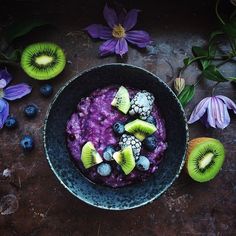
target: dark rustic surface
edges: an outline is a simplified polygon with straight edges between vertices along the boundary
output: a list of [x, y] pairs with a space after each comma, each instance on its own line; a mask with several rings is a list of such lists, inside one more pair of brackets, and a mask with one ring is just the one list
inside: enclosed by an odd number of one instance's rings
[[[42, 127], [46, 110], [51, 99], [42, 98], [39, 93], [40, 83], [29, 78], [18, 68], [8, 68], [14, 79], [13, 83], [23, 81], [27, 82], [33, 86], [33, 93], [24, 99], [16, 102], [11, 102], [11, 114], [15, 115], [19, 121], [19, 126], [14, 132], [3, 128], [0, 132], [0, 174], [8, 167], [12, 172], [12, 178], [0, 178], [0, 198], [10, 193], [15, 194], [19, 201], [19, 208], [14, 214], [0, 217], [0, 235], [6, 236], [11, 235], [130, 235], [142, 236], [149, 235], [236, 235], [236, 229], [236, 140], [235, 136], [236, 122], [235, 116], [231, 114], [232, 120], [230, 126], [223, 131], [210, 129], [206, 129], [199, 123], [190, 126], [191, 138], [201, 136], [210, 136], [220, 139], [224, 144], [227, 151], [226, 160], [222, 170], [214, 180], [208, 183], [201, 184], [194, 182], [183, 172], [180, 177], [174, 184], [162, 197], [151, 204], [141, 208], [124, 212], [110, 212], [91, 207], [76, 199], [62, 187], [50, 169], [44, 155], [42, 144]], [[208, 33], [215, 28], [217, 24], [214, 14], [214, 1], [152, 1], [121, 1], [129, 8], [142, 8], [137, 28], [147, 30], [152, 36], [155, 44], [146, 51], [130, 48], [128, 56], [123, 61], [115, 57], [99, 58], [97, 52], [100, 41], [93, 41], [81, 30], [90, 23], [104, 22], [101, 16], [104, 1], [44, 1], [1, 1], [1, 27], [24, 16], [34, 16], [44, 17], [56, 26], [38, 29], [16, 42], [16, 45], [23, 47], [29, 43], [43, 40], [56, 42], [64, 48], [69, 62], [66, 67], [65, 71], [52, 82], [55, 92], [73, 76], [87, 68], [101, 64], [120, 61], [143, 67], [158, 75], [168, 83], [176, 75], [178, 67], [182, 66], [182, 59], [187, 55], [191, 55], [191, 45], [203, 45], [208, 37]], [[196, 103], [204, 97], [209, 95], [212, 82], [203, 82], [198, 87], [196, 97], [186, 109], [188, 115]], [[30, 134], [34, 137], [36, 145], [35, 150], [29, 154], [24, 154], [19, 146], [19, 141], [24, 134]], [[22, 112], [25, 106], [30, 103], [36, 103], [40, 109], [39, 115], [33, 120], [26, 119]], [[217, 86], [216, 93], [228, 96], [236, 101], [235, 85], [228, 83]], [[184, 76], [189, 82], [194, 81], [199, 73], [196, 64], [185, 72]], [[231, 64], [225, 68], [226, 72], [236, 72], [235, 67]], [[231, 5], [226, 3], [225, 10]]]

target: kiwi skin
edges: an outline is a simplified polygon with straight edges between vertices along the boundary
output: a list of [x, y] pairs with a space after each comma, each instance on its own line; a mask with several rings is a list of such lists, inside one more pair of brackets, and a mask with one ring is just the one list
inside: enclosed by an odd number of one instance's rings
[[[217, 143], [222, 147], [223, 153], [223, 155], [222, 166], [224, 161], [225, 156], [225, 152], [223, 144], [218, 140], [213, 138], [205, 137], [201, 137], [193, 139], [189, 142], [187, 151], [186, 155], [185, 170], [190, 177], [191, 175], [188, 170], [188, 166], [190, 155], [193, 150], [194, 149], [199, 145], [205, 142], [214, 141], [212, 142]], [[218, 173], [218, 171], [216, 174], [212, 176], [212, 178], [205, 181], [201, 181], [194, 179], [195, 181], [202, 182], [206, 182], [214, 178]]]

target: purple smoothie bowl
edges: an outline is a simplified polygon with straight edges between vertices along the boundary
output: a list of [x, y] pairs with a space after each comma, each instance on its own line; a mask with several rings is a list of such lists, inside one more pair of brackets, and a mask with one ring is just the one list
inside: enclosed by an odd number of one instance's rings
[[[51, 168], [63, 186], [75, 196], [81, 200], [95, 207], [112, 210], [123, 210], [135, 208], [151, 202], [165, 192], [171, 185], [178, 176], [184, 164], [188, 138], [188, 132], [186, 120], [184, 112], [178, 100], [175, 95], [169, 87], [155, 75], [143, 69], [131, 65], [123, 64], [109, 64], [90, 69], [82, 73], [71, 80], [57, 93], [47, 112], [44, 128], [44, 146], [47, 159]], [[83, 113], [86, 108], [86, 101], [82, 102], [85, 97], [92, 96], [101, 100], [102, 96], [106, 94], [106, 99], [114, 93], [114, 89], [121, 85], [126, 86], [135, 90], [146, 90], [152, 93], [155, 97], [155, 105], [152, 113], [156, 117], [160, 127], [158, 136], [162, 138], [162, 147], [149, 154], [154, 164], [148, 173], [141, 174], [137, 171], [133, 171], [132, 177], [122, 179], [118, 188], [111, 188], [118, 186], [114, 176], [104, 179], [111, 187], [106, 186], [103, 184], [96, 184], [91, 179], [96, 178], [96, 171], [90, 171], [86, 177], [79, 167], [79, 163], [81, 147], [79, 144], [84, 142], [87, 137], [91, 137], [95, 143], [98, 138], [99, 134], [103, 133], [99, 142], [101, 145], [101, 151], [106, 142], [113, 144], [117, 141], [111, 132], [104, 133], [104, 126], [98, 126], [98, 133], [94, 128], [88, 136], [87, 132], [91, 129], [86, 129], [86, 134], [79, 136], [77, 142], [68, 139], [68, 132], [73, 134], [79, 130], [84, 130], [83, 123], [85, 121], [78, 122], [75, 111]], [[95, 111], [91, 112], [92, 116], [90, 126], [97, 124], [101, 116], [110, 112], [109, 103], [98, 103], [94, 106], [89, 107]], [[108, 123], [103, 125], [108, 129], [112, 122], [117, 119], [125, 119], [118, 113], [114, 112], [113, 117], [107, 120]], [[159, 154], [161, 157], [161, 161], [155, 159]], [[167, 141], [168, 147], [163, 146]], [[79, 110], [76, 106], [80, 103]], [[101, 105], [101, 108], [95, 107]]]

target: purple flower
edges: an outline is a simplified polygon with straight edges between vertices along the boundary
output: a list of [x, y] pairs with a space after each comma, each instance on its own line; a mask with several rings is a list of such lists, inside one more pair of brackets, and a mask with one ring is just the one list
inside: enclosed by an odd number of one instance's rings
[[141, 48], [145, 48], [150, 42], [150, 37], [148, 33], [144, 31], [140, 30], [131, 30], [136, 24], [139, 11], [140, 10], [134, 9], [131, 10], [127, 13], [124, 9], [118, 16], [113, 8], [109, 8], [106, 4], [104, 9], [103, 14], [108, 26], [104, 26], [99, 24], [93, 24], [89, 26], [85, 29], [92, 38], [98, 38], [106, 41], [100, 46], [99, 50], [101, 57], [106, 55], [115, 53], [121, 56], [128, 52], [128, 46], [127, 41], [130, 43], [135, 45]]
[[226, 97], [221, 95], [216, 95], [218, 96], [208, 97], [203, 99], [195, 108], [192, 113], [188, 122], [190, 124], [194, 123], [195, 122], [200, 119], [204, 123], [206, 127], [210, 127], [223, 129], [227, 127], [229, 125], [230, 121], [230, 117], [228, 111], [228, 109], [232, 109], [235, 114], [236, 114], [236, 104], [230, 99]]
[[0, 128], [2, 128], [9, 114], [9, 105], [7, 101], [5, 100], [10, 100], [10, 101], [18, 99], [23, 97], [31, 92], [31, 87], [24, 83], [19, 84], [11, 86], [7, 86], [13, 78], [11, 76], [6, 69], [4, 70], [0, 70]]

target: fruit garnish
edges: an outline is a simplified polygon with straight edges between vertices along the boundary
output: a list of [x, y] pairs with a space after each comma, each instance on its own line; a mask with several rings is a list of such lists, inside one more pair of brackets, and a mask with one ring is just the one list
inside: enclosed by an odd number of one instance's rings
[[147, 119], [151, 112], [153, 107], [154, 101], [155, 99], [153, 95], [145, 90], [138, 92], [131, 101], [130, 105], [130, 109], [129, 114], [132, 115], [138, 114], [140, 118], [140, 119], [145, 120]]
[[118, 110], [125, 114], [129, 111], [130, 105], [130, 100], [128, 90], [123, 86], [121, 86], [117, 92], [114, 98], [111, 103], [112, 106], [117, 107]]
[[107, 161], [111, 161], [113, 159], [113, 155], [115, 151], [115, 149], [110, 145], [109, 145], [104, 149], [103, 154], [103, 158]]
[[102, 162], [104, 162], [103, 161], [100, 155], [96, 150], [92, 142], [89, 141], [83, 146], [81, 156], [81, 160], [85, 168], [87, 169]]
[[123, 149], [123, 150], [116, 152], [113, 154], [113, 158], [121, 167], [125, 174], [127, 175], [134, 169], [135, 165], [135, 160], [131, 146], [128, 146]]
[[119, 122], [114, 123], [112, 127], [115, 134], [120, 135], [124, 133], [125, 131], [124, 124], [123, 123], [118, 121]]
[[153, 135], [151, 135], [144, 139], [143, 144], [144, 148], [149, 151], [154, 151], [156, 149], [157, 145], [157, 138]]
[[43, 43], [38, 43], [32, 44], [25, 48], [22, 54], [21, 59], [21, 66], [26, 73], [27, 74], [31, 77], [35, 79], [42, 80], [47, 80], [55, 77], [59, 74], [61, 73], [65, 66], [66, 62], [65, 56], [63, 50], [57, 45], [53, 43], [49, 43], [41, 42]]
[[202, 138], [197, 138], [190, 141], [188, 146], [186, 164], [187, 171], [191, 178], [199, 182], [204, 182], [208, 181], [212, 179], [217, 175], [223, 164], [225, 156], [225, 152], [223, 144], [218, 140], [212, 138], [204, 137], [200, 137]]
[[140, 156], [137, 162], [136, 163], [137, 170], [138, 169], [141, 171], [146, 171], [148, 170], [150, 166], [150, 162], [148, 158], [144, 156]]
[[111, 173], [111, 165], [107, 163], [102, 163], [98, 165], [97, 170], [98, 174], [102, 176], [109, 176]]
[[157, 130], [156, 126], [145, 121], [138, 119], [135, 120], [125, 125], [125, 129], [127, 132], [132, 134], [141, 141], [142, 141], [148, 136], [152, 134]]
[[133, 153], [135, 157], [135, 159], [137, 159], [140, 153], [141, 149], [141, 144], [140, 140], [139, 140], [135, 137], [131, 135], [123, 134], [120, 139], [119, 144], [121, 148], [122, 149], [123, 149], [128, 146], [132, 146], [131, 147], [133, 151]]

